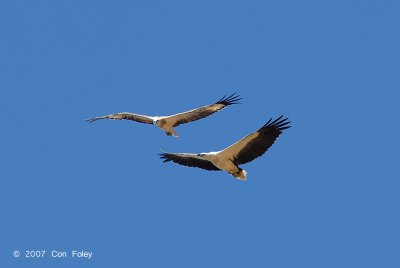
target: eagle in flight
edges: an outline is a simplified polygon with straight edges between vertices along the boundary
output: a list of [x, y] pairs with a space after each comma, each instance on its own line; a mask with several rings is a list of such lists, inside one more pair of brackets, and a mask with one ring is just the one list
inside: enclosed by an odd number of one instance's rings
[[191, 153], [170, 153], [164, 152], [160, 154], [160, 158], [167, 162], [171, 161], [184, 166], [201, 168], [207, 170], [224, 170], [234, 177], [241, 180], [246, 180], [247, 172], [239, 167], [238, 165], [245, 164], [261, 156], [272, 146], [283, 130], [290, 128], [288, 118], [281, 119], [284, 116], [281, 116], [273, 121], [272, 118], [258, 130], [248, 135], [239, 141], [221, 151], [195, 154]]
[[155, 125], [165, 131], [167, 136], [171, 136], [178, 137], [174, 127], [187, 123], [198, 120], [211, 115], [228, 106], [234, 104], [238, 104], [238, 101], [241, 100], [240, 95], [236, 95], [236, 93], [234, 93], [227, 97], [225, 96], [216, 102], [212, 104], [188, 111], [168, 116], [152, 116], [137, 114], [126, 112], [111, 114], [103, 116], [92, 118], [85, 120], [90, 123], [101, 119], [124, 120], [130, 120], [135, 121], [140, 123], [151, 124]]

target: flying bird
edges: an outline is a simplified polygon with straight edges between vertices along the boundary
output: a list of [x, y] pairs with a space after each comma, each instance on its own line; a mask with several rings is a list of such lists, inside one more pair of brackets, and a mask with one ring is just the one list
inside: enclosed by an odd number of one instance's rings
[[239, 141], [221, 151], [195, 154], [191, 153], [172, 153], [164, 152], [160, 154], [160, 158], [167, 162], [171, 161], [178, 164], [190, 167], [196, 167], [208, 170], [222, 170], [226, 171], [231, 175], [240, 180], [246, 180], [247, 172], [239, 167], [238, 165], [248, 163], [264, 154], [269, 149], [284, 130], [290, 128], [288, 118], [281, 119], [284, 116], [281, 116], [273, 121], [272, 118], [258, 130], [248, 135]]
[[226, 95], [216, 102], [212, 104], [188, 111], [168, 116], [152, 116], [137, 114], [126, 112], [111, 114], [103, 116], [92, 118], [85, 120], [90, 123], [101, 119], [124, 120], [130, 120], [135, 121], [140, 123], [151, 124], [155, 125], [165, 131], [167, 136], [171, 136], [178, 137], [174, 127], [187, 123], [198, 120], [211, 115], [228, 106], [234, 104], [238, 104], [238, 101], [241, 100], [240, 95], [236, 95], [236, 93], [234, 93], [226, 98]]

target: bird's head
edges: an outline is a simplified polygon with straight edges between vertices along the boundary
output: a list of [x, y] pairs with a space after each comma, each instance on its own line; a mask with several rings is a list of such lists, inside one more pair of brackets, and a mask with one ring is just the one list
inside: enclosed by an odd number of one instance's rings
[[163, 117], [156, 116], [158, 117], [153, 117], [153, 124], [159, 126], [163, 123]]

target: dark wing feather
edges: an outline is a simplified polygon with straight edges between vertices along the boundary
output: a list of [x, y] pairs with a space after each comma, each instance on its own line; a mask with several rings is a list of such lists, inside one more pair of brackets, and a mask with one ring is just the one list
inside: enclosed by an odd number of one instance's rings
[[255, 132], [247, 136], [238, 142], [233, 145], [222, 151], [222, 153], [227, 153], [233, 155], [233, 160], [236, 165], [244, 164], [249, 162], [262, 155], [272, 146], [284, 129], [290, 128], [288, 118], [281, 119], [284, 116], [281, 116], [273, 121], [272, 122], [272, 118], [263, 126]]
[[238, 104], [238, 101], [241, 100], [240, 95], [236, 95], [236, 93], [234, 93], [227, 97], [225, 96], [223, 97], [215, 103], [210, 105], [205, 106], [185, 112], [174, 115], [167, 117], [167, 121], [168, 120], [176, 121], [173, 124], [174, 127], [178, 126], [178, 125], [198, 120], [211, 115], [216, 112], [230, 105], [234, 104]]
[[163, 162], [167, 162], [171, 161], [178, 164], [190, 167], [196, 167], [201, 168], [207, 170], [220, 170], [220, 169], [213, 165], [210, 161], [198, 158], [195, 154], [175, 153], [161, 153], [163, 154], [159, 154], [161, 159], [165, 159], [164, 160]]
[[126, 112], [121, 112], [123, 113], [118, 113], [92, 118], [85, 120], [86, 121], [90, 123], [101, 119], [123, 120], [130, 120], [142, 123], [149, 124], [153, 124], [153, 120], [151, 117], [144, 115], [130, 113]]

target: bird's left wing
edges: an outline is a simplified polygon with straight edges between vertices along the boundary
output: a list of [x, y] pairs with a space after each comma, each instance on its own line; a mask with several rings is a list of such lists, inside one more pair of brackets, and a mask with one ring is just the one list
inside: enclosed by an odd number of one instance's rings
[[272, 122], [272, 118], [264, 125], [258, 130], [254, 133], [250, 134], [234, 144], [225, 149], [220, 152], [221, 156], [231, 159], [234, 163], [238, 165], [247, 163], [262, 155], [272, 146], [284, 129], [290, 128], [288, 118], [281, 119], [284, 116], [281, 116], [273, 121]]
[[241, 100], [240, 96], [235, 93], [227, 97], [225, 96], [213, 104], [204, 106], [199, 108], [166, 117], [164, 119], [173, 123], [171, 124], [175, 127], [182, 124], [198, 120], [211, 115], [216, 112], [230, 105], [234, 104], [238, 104], [238, 101]]
[[169, 153], [163, 152], [165, 153], [159, 154], [160, 158], [164, 160], [163, 162], [167, 162], [171, 161], [178, 164], [190, 167], [196, 167], [201, 168], [207, 170], [220, 170], [220, 169], [213, 165], [210, 161], [206, 160], [195, 154], [185, 153]]

